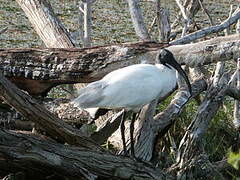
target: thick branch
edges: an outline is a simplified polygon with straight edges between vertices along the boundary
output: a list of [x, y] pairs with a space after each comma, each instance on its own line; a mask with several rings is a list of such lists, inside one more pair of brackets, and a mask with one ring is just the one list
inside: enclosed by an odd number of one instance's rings
[[1, 73], [0, 76], [0, 97], [10, 105], [12, 106], [26, 118], [30, 118], [30, 120], [36, 123], [41, 127], [54, 138], [59, 140], [63, 142], [67, 142], [69, 144], [79, 145], [83, 147], [87, 147], [88, 148], [101, 150], [102, 148], [97, 145], [92, 140], [88, 138], [78, 131], [74, 129], [69, 125], [65, 123], [54, 115], [48, 111], [42, 106], [38, 104], [35, 100], [25, 93], [20, 90], [14, 85], [7, 80]]
[[[185, 166], [188, 164], [198, 157], [200, 152], [203, 150], [202, 141], [203, 136], [206, 132], [208, 128], [209, 123], [217, 112], [219, 108], [223, 101], [226, 91], [227, 87], [226, 82], [226, 77], [227, 76], [223, 75], [224, 65], [222, 62], [219, 62], [216, 69], [211, 85], [207, 92], [203, 102], [202, 103], [199, 107], [196, 115], [194, 119], [190, 125], [189, 126], [185, 134], [180, 143], [178, 150], [177, 163], [178, 161], [180, 169], [181, 168], [185, 168], [183, 170], [190, 168], [190, 166]], [[179, 172], [179, 175], [182, 176], [182, 172]]]
[[[129, 65], [139, 63], [142, 61], [154, 63], [157, 50], [168, 45], [159, 44], [152, 42], [144, 42], [140, 43], [125, 44], [81, 49], [0, 49], [0, 68], [6, 76], [20, 88], [26, 90], [31, 94], [40, 94], [45, 93], [54, 86], [66, 83], [89, 82], [98, 80], [108, 73], [116, 69]], [[240, 39], [239, 35], [231, 35], [233, 36], [220, 37], [206, 41], [192, 44], [172, 46], [169, 48], [177, 58], [180, 63], [187, 64], [191, 66], [195, 66], [201, 64], [207, 64], [221, 60], [225, 60], [226, 61], [232, 58], [238, 58], [240, 55]]]
[[119, 45], [106, 46], [82, 49], [0, 49], [0, 71], [1, 69], [6, 77], [11, 77], [11, 81], [15, 83], [21, 88], [33, 94], [38, 94], [46, 92], [52, 87], [64, 83], [90, 82], [93, 81], [98, 80], [108, 73], [116, 69], [132, 64], [138, 63], [142, 60], [146, 60], [145, 53], [150, 52], [159, 48], [169, 46], [166, 44], [162, 44], [151, 42], [141, 42], [143, 43], [138, 43]]
[[126, 157], [116, 156], [110, 154], [106, 154], [83, 148], [72, 147], [67, 145], [63, 145], [33, 137], [26, 135], [0, 130], [0, 164], [6, 162], [13, 167], [21, 170], [37, 172], [40, 174], [44, 175], [55, 172], [58, 174], [65, 176], [78, 178], [91, 175], [91, 176], [96, 175], [102, 177], [109, 178], [132, 179], [161, 179], [166, 177], [160, 170], [145, 164]]

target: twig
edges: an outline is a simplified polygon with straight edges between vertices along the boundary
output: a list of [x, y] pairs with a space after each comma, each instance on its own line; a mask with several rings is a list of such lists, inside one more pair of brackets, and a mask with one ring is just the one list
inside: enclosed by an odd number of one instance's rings
[[148, 30], [149, 34], [152, 30], [154, 25], [155, 25], [157, 18], [157, 16], [155, 16]]
[[6, 27], [0, 30], [0, 34], [1, 34], [7, 31], [8, 27]]
[[213, 21], [208, 11], [203, 4], [201, 0], [198, 0], [198, 2], [200, 5], [202, 9], [207, 16], [211, 25], [211, 26], [215, 26], [214, 25]]
[[187, 12], [186, 7], [185, 7], [181, 4], [180, 0], [175, 0], [180, 9], [180, 10], [182, 14], [182, 16], [184, 20], [184, 26], [182, 30], [182, 34], [181, 37], [184, 37], [186, 33], [188, 30], [189, 26], [191, 22], [191, 21], [188, 15], [187, 16]]
[[170, 42], [171, 45], [183, 44], [189, 43], [197, 39], [199, 39], [208, 35], [212, 33], [216, 33], [221, 31], [227, 28], [231, 25], [237, 22], [240, 18], [240, 8], [237, 8], [233, 14], [231, 18], [229, 18], [223, 22], [221, 24], [217, 25], [207, 28], [205, 28], [201, 30], [195, 32], [187, 35], [183, 37], [176, 40]]

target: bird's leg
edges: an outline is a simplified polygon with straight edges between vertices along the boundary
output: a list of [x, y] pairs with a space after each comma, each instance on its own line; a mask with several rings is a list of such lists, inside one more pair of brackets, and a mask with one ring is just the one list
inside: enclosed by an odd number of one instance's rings
[[133, 136], [134, 132], [134, 123], [136, 119], [136, 113], [133, 113], [132, 115], [132, 119], [130, 125], [130, 137], [131, 149], [131, 153], [132, 157], [135, 157], [134, 144], [134, 140]]
[[125, 136], [125, 126], [126, 112], [127, 111], [123, 110], [122, 119], [121, 120], [120, 127], [122, 140], [123, 146], [124, 155], [128, 154], [127, 153], [126, 143]]

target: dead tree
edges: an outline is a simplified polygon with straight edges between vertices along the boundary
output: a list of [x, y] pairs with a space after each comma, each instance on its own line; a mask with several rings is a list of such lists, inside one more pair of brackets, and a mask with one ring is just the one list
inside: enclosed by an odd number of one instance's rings
[[[179, 4], [182, 14], [186, 22], [182, 32], [183, 37], [164, 44], [148, 41], [136, 43], [130, 43], [80, 49], [74, 48], [70, 35], [55, 16], [50, 5], [47, 1], [26, 0], [18, 2], [24, 10], [40, 36], [48, 47], [65, 47], [69, 49], [0, 49], [0, 98], [6, 103], [12, 106], [26, 118], [39, 125], [45, 132], [46, 136], [14, 132], [0, 129], [0, 174], [4, 171], [8, 173], [23, 171], [29, 174], [36, 174], [42, 178], [53, 176], [55, 171], [64, 177], [78, 179], [83, 176], [85, 179], [108, 178], [133, 179], [172, 179], [175, 174], [179, 179], [186, 178], [196, 178], [200, 173], [207, 177], [219, 173], [214, 169], [216, 162], [210, 162], [203, 149], [201, 142], [211, 120], [218, 110], [225, 97], [229, 96], [235, 99], [236, 103], [240, 100], [239, 82], [235, 82], [236, 77], [229, 78], [233, 72], [224, 72], [224, 62], [238, 59], [240, 55], [239, 50], [240, 46], [239, 35], [226, 36], [191, 44], [185, 44], [204, 37], [210, 33], [220, 32], [240, 20], [240, 9], [235, 10], [227, 20], [220, 24], [186, 35], [191, 19], [199, 8], [205, 9], [200, 1], [185, 1], [185, 4]], [[39, 95], [45, 95], [51, 88], [61, 84], [84, 83], [99, 80], [106, 74], [116, 69], [141, 62], [153, 63], [157, 50], [164, 47], [171, 50], [177, 58], [178, 62], [193, 68], [192, 78], [193, 98], [206, 91], [205, 97], [200, 104], [198, 111], [192, 122], [189, 126], [176, 151], [176, 163], [166, 170], [154, 167], [150, 164], [136, 161], [128, 157], [116, 156], [111, 152], [101, 147], [100, 144], [104, 142], [117, 130], [120, 119], [120, 112], [113, 117], [108, 119], [95, 133], [89, 134], [82, 129], [76, 129], [58, 117], [64, 117], [64, 112], [60, 116], [57, 110], [51, 109], [55, 114], [48, 111], [52, 105], [46, 105], [47, 109], [34, 98]], [[145, 161], [150, 161], [153, 155], [156, 139], [165, 135], [181, 113], [187, 103], [191, 101], [188, 96], [186, 87], [180, 86], [178, 91], [168, 106], [164, 111], [154, 115], [157, 99], [142, 109], [136, 126], [135, 137], [136, 156]], [[144, 24], [138, 1], [129, 0], [128, 4], [137, 35], [144, 40], [150, 40], [150, 35]], [[204, 71], [203, 65], [217, 63], [215, 72], [211, 79]], [[68, 101], [64, 101], [64, 111], [69, 112], [66, 108], [72, 109]], [[169, 40], [169, 33], [167, 29], [163, 39]], [[35, 23], [37, 15], [41, 17], [39, 23]], [[77, 119], [78, 115], [68, 117], [68, 119]], [[235, 112], [237, 121], [239, 111], [239, 107]], [[52, 34], [53, 39], [49, 39], [48, 34]], [[187, 9], [188, 3], [192, 9]], [[14, 86], [11, 82], [17, 85], [20, 89]], [[28, 92], [21, 92], [20, 88]], [[42, 18], [48, 19], [46, 23]], [[114, 138], [115, 142], [120, 140]], [[83, 119], [88, 115], [83, 115]], [[167, 97], [161, 97], [162, 100]]]

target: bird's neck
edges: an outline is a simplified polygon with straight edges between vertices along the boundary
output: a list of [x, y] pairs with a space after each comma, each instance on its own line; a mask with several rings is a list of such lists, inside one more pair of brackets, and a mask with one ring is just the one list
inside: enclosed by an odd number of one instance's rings
[[170, 65], [167, 66], [162, 64], [155, 64], [156, 67], [161, 70], [168, 71], [176, 72], [176, 69], [174, 68]]

